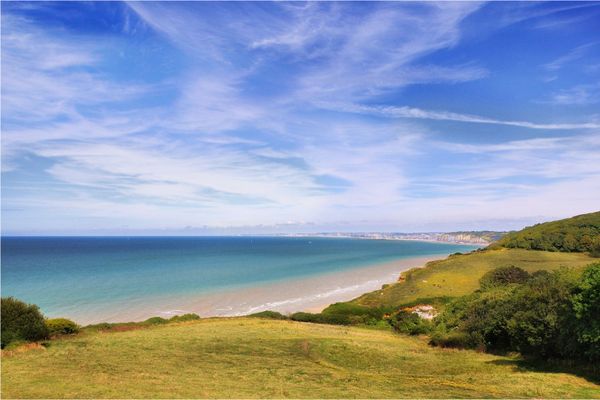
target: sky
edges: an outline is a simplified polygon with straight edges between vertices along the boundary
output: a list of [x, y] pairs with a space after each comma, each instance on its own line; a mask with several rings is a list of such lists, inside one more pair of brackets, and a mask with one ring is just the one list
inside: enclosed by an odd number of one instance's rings
[[2, 65], [2, 234], [17, 234], [219, 234], [342, 231], [387, 231], [404, 232], [490, 229], [505, 230], [600, 209], [600, 2], [367, 2], [123, 2], [2, 2]]

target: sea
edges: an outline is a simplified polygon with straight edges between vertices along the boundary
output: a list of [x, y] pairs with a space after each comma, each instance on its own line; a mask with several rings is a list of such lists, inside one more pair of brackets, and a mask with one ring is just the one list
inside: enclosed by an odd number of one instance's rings
[[[335, 279], [335, 273], [358, 277], [360, 271], [370, 266], [421, 257], [440, 257], [451, 253], [472, 251], [476, 246], [415, 241], [306, 237], [244, 237], [1, 237], [1, 285], [2, 297], [13, 296], [24, 301], [38, 305], [43, 313], [50, 317], [65, 316], [84, 322], [117, 321], [141, 319], [153, 315], [168, 315], [200, 310], [207, 315], [239, 315], [249, 310], [261, 310], [244, 297], [244, 293], [260, 293], [260, 302], [263, 309], [278, 302], [294, 302], [285, 298], [288, 288], [294, 288], [296, 299], [303, 281], [312, 297], [321, 295], [314, 290], [331, 290], [312, 283]], [[302, 308], [302, 301], [297, 301], [296, 308]], [[343, 291], [338, 282], [334, 289]]]

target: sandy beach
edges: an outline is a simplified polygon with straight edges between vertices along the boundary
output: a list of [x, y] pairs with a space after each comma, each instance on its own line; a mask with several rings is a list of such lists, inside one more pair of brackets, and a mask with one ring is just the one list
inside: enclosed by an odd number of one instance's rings
[[80, 315], [77, 321], [81, 323], [136, 321], [147, 319], [152, 316], [161, 316], [167, 318], [174, 315], [189, 313], [195, 313], [203, 317], [224, 317], [245, 315], [271, 309], [286, 314], [300, 311], [319, 312], [330, 304], [341, 301], [348, 301], [370, 291], [378, 289], [384, 284], [396, 282], [401, 272], [416, 267], [422, 266], [429, 261], [445, 258], [445, 254], [421, 257], [405, 258], [390, 262], [338, 272], [251, 287], [242, 287], [213, 293], [182, 297], [154, 298], [150, 300], [135, 299], [125, 305], [122, 309], [108, 313], [99, 309], [93, 320]]

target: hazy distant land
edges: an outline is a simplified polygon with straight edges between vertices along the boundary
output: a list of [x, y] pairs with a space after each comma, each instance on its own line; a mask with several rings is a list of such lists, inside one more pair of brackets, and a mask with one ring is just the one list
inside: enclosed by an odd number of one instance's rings
[[370, 239], [377, 240], [408, 240], [427, 241], [457, 244], [482, 245], [487, 245], [499, 239], [509, 232], [503, 231], [460, 231], [458, 232], [431, 232], [411, 233], [389, 232], [334, 232], [304, 233], [280, 234], [276, 236], [301, 237], [320, 237], [343, 238]]

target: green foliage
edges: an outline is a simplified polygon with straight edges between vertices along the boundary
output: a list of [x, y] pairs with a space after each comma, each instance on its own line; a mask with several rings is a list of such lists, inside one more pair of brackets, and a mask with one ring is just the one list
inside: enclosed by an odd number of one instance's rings
[[191, 313], [173, 316], [169, 320], [161, 317], [152, 317], [144, 321], [138, 322], [109, 323], [105, 322], [101, 323], [88, 325], [83, 328], [86, 331], [118, 331], [136, 329], [142, 328], [147, 326], [160, 325], [171, 323], [199, 320], [201, 318], [197, 314]]
[[[174, 316], [169, 319], [167, 319], [160, 317], [152, 317], [138, 324], [145, 325], [160, 325], [169, 323], [174, 322], [180, 322], [196, 320], [200, 319], [199, 315], [192, 313], [187, 314], [179, 315]], [[135, 323], [127, 323], [130, 325], [137, 324]]]
[[148, 319], [144, 321], [143, 320], [143, 324], [148, 325], [156, 325], [165, 324], [169, 322], [170, 321], [166, 319], [161, 317], [152, 317]]
[[579, 345], [572, 334], [572, 322], [573, 311], [571, 305], [571, 295], [575, 286], [575, 281], [568, 271], [557, 271], [553, 273], [546, 272], [534, 274], [531, 280], [517, 289], [508, 303], [514, 308], [514, 313], [506, 323], [507, 330], [511, 341], [501, 347], [519, 351], [526, 356], [545, 359], [560, 358], [576, 358]]
[[12, 297], [0, 299], [1, 305], [1, 347], [3, 348], [12, 342], [23, 341], [34, 341], [46, 339], [48, 336], [48, 330], [44, 322], [44, 318], [36, 305], [25, 303]]
[[517, 232], [510, 233], [491, 246], [493, 248], [500, 246], [510, 248], [520, 248], [532, 250], [561, 251], [559, 252], [589, 252], [594, 256], [600, 256], [600, 212], [595, 212], [557, 221], [539, 224], [527, 228]]
[[437, 325], [443, 324], [450, 331], [462, 331], [467, 336], [462, 342], [469, 343], [468, 347], [495, 350], [503, 348], [511, 342], [506, 329], [506, 323], [514, 312], [514, 305], [510, 303], [510, 299], [515, 289], [515, 285], [493, 287], [486, 291], [479, 291], [467, 296], [458, 299], [448, 305], [444, 311], [436, 320]]
[[575, 315], [575, 331], [578, 341], [587, 348], [584, 350], [586, 358], [600, 360], [600, 263], [595, 263], [585, 271], [579, 284], [576, 288], [572, 300], [572, 304]]
[[50, 336], [55, 336], [53, 335], [72, 334], [79, 332], [79, 326], [74, 322], [68, 319], [64, 318], [56, 318], [52, 319], [46, 319], [45, 324], [48, 330]]
[[509, 283], [503, 286], [495, 285], [488, 285], [472, 294], [458, 298], [446, 305], [445, 309], [436, 319], [431, 344], [443, 346], [461, 346], [496, 351], [517, 351], [528, 358], [580, 360], [591, 362], [600, 361], [600, 323], [598, 319], [600, 312], [600, 264], [593, 264], [588, 267], [582, 275], [573, 270], [565, 269], [550, 272], [546, 271], [539, 271], [531, 275], [529, 279], [523, 282]]
[[432, 344], [430, 345], [446, 348], [472, 348], [476, 347], [471, 336], [467, 333], [461, 331], [457, 331], [445, 332], [440, 331], [433, 333], [428, 344]]
[[283, 320], [288, 319], [286, 316], [278, 312], [274, 311], [267, 310], [265, 311], [264, 311], [248, 315], [248, 317], [262, 318], [279, 320]]
[[513, 265], [509, 266], [497, 268], [485, 274], [480, 280], [480, 286], [482, 289], [486, 289], [498, 286], [504, 286], [513, 283], [525, 283], [529, 278], [529, 273], [521, 268], [520, 268]]
[[417, 335], [429, 333], [432, 327], [432, 323], [428, 320], [422, 318], [415, 313], [402, 310], [393, 315], [390, 319], [389, 322], [395, 331], [412, 335]]
[[394, 307], [369, 307], [347, 302], [339, 302], [331, 305], [322, 311], [322, 320], [326, 323], [336, 324], [340, 323], [344, 325], [348, 324], [355, 325], [376, 325], [383, 319], [384, 315], [394, 311]]
[[[500, 248], [496, 250], [487, 250], [430, 262], [423, 268], [414, 269], [402, 273], [406, 280], [391, 285], [383, 290], [378, 290], [364, 294], [350, 303], [372, 307], [393, 307], [397, 309], [422, 298], [459, 297], [473, 292], [479, 288], [479, 279], [486, 273], [496, 268], [511, 265], [515, 265], [530, 273], [542, 269], [551, 270], [566, 266], [582, 269], [595, 260], [584, 253], [568, 253], [537, 251], [518, 249]], [[428, 302], [421, 302], [425, 304], [432, 304]]]
[[200, 316], [196, 314], [192, 313], [186, 313], [188, 314], [178, 315], [174, 316], [167, 321], [172, 322], [183, 322], [188, 321], [199, 320]]
[[295, 321], [304, 322], [318, 323], [338, 325], [350, 325], [353, 321], [349, 315], [339, 314], [310, 313], [304, 312], [298, 312], [291, 315], [290, 319]]

